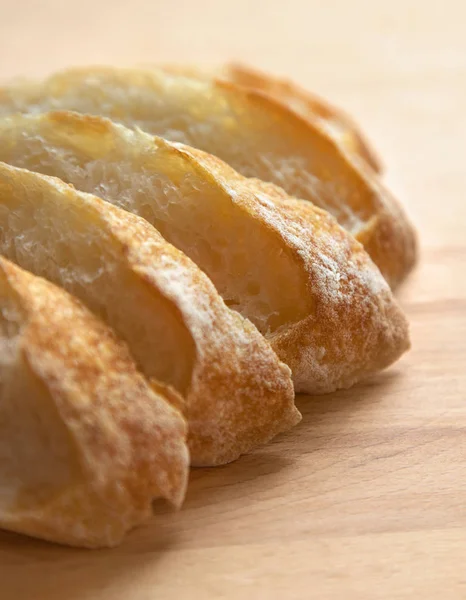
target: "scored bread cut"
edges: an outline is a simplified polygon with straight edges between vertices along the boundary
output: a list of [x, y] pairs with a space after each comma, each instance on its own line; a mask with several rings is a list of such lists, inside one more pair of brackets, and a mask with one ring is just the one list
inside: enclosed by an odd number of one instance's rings
[[388, 286], [361, 246], [327, 213], [307, 202], [294, 200], [273, 185], [244, 178], [218, 159], [200, 151], [115, 124], [107, 119], [63, 112], [41, 115], [18, 115], [0, 120], [0, 160], [60, 178], [81, 190], [95, 194], [118, 206], [143, 217], [157, 228], [167, 240], [188, 254], [209, 276], [227, 303], [252, 321], [271, 343], [281, 359], [291, 367], [296, 391], [322, 393], [349, 386], [366, 376], [393, 363], [409, 345], [406, 321], [396, 303]]
[[215, 465], [230, 461], [297, 423], [301, 417], [295, 406], [289, 368], [281, 364], [269, 345], [251, 323], [226, 307], [210, 281], [190, 259], [171, 245], [145, 220], [113, 206], [94, 196], [80, 192], [59, 180], [0, 163], [0, 252], [21, 266], [62, 286], [79, 298], [106, 321], [128, 345], [137, 363], [148, 378], [155, 378], [176, 388], [185, 398], [182, 408], [189, 425], [188, 441], [193, 465]]
[[216, 78], [226, 81], [254, 90], [265, 93], [282, 102], [305, 118], [318, 121], [321, 126], [339, 143], [346, 147], [349, 151], [359, 155], [375, 172], [382, 173], [383, 167], [377, 154], [352, 118], [341, 109], [331, 104], [326, 100], [306, 90], [288, 79], [283, 79], [261, 71], [241, 63], [228, 63], [214, 70], [203, 70], [193, 65], [173, 64], [163, 65], [163, 69], [169, 72], [196, 78]]
[[147, 132], [196, 147], [219, 157], [245, 176], [254, 177], [280, 185], [291, 195], [311, 201], [332, 213], [340, 223], [362, 243], [392, 287], [401, 282], [414, 265], [416, 258], [416, 238], [414, 230], [400, 205], [383, 186], [370, 167], [332, 138], [318, 123], [303, 117], [283, 103], [262, 92], [217, 79], [206, 79], [171, 73], [162, 69], [130, 69], [106, 67], [89, 67], [61, 72], [40, 83], [18, 82], [0, 89], [0, 115], [22, 112], [42, 112], [52, 109], [67, 109], [79, 112], [106, 116], [131, 127], [139, 127]]
[[115, 546], [124, 534], [150, 517], [152, 499], [163, 496], [179, 507], [184, 497], [189, 467], [189, 456], [186, 443], [187, 426], [181, 414], [169, 404], [164, 394], [151, 387], [137, 370], [125, 345], [115, 337], [114, 333], [77, 300], [54, 285], [21, 269], [0, 256], [0, 527], [58, 543], [87, 547]]

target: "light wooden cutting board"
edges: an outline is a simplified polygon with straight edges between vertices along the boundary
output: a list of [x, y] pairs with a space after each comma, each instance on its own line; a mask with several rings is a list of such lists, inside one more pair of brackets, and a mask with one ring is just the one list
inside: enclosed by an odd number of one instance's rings
[[413, 350], [391, 370], [352, 390], [319, 398], [298, 399], [305, 419], [296, 429], [265, 448], [227, 467], [193, 472], [187, 501], [181, 513], [173, 514], [158, 505], [151, 525], [135, 532], [116, 550], [93, 552], [69, 550], [5, 533], [0, 534], [0, 600], [59, 600], [290, 599], [405, 599], [460, 600], [466, 598], [466, 37], [464, 30], [466, 6], [462, 0], [321, 1], [183, 0], [81, 1], [72, 5], [63, 0], [0, 2], [0, 78], [44, 74], [64, 65], [94, 62], [124, 64], [188, 60], [209, 64], [234, 57], [289, 76], [345, 106], [362, 122], [386, 161], [388, 182], [407, 206], [418, 227], [422, 243], [422, 263], [398, 295], [412, 323]]

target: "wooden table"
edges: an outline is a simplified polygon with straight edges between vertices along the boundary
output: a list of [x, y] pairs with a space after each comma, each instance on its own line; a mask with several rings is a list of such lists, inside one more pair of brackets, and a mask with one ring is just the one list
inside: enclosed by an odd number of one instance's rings
[[62, 0], [0, 1], [0, 77], [43, 74], [64, 65], [97, 62], [130, 63], [185, 60], [211, 63], [234, 57], [291, 76], [349, 109], [364, 125], [386, 160], [389, 183], [406, 204], [419, 228], [423, 247], [421, 264], [399, 295], [412, 323], [413, 350], [396, 367], [353, 390], [319, 398], [298, 399], [305, 419], [294, 431], [228, 467], [194, 471], [184, 510], [175, 515], [158, 505], [152, 525], [134, 532], [117, 550], [92, 552], [69, 550], [5, 533], [0, 535], [0, 599], [30, 600], [275, 599], [456, 599], [466, 599], [466, 186], [465, 182], [466, 108], [466, 9], [463, 0], [397, 0], [259, 1], [245, 0], [98, 1], [82, 0], [72, 5]]

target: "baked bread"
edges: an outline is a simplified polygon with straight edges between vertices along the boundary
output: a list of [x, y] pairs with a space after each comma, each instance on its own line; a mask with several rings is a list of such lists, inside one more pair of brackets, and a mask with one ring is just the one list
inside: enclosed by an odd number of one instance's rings
[[117, 545], [127, 531], [150, 517], [152, 499], [161, 496], [179, 507], [185, 494], [189, 463], [186, 441], [186, 424], [180, 413], [171, 407], [163, 393], [151, 388], [135, 367], [124, 344], [77, 300], [45, 280], [33, 276], [0, 256], [0, 527], [51, 541], [77, 546], [96, 547]]
[[188, 438], [192, 465], [216, 465], [230, 461], [297, 423], [301, 419], [293, 400], [293, 390], [288, 367], [280, 363], [271, 348], [251, 323], [226, 307], [210, 280], [181, 252], [166, 242], [157, 231], [144, 220], [88, 194], [81, 193], [59, 180], [0, 163], [0, 252], [21, 266], [62, 286], [79, 298], [113, 327], [119, 336], [127, 342], [134, 357], [146, 376], [174, 386], [185, 398], [182, 408], [189, 425]]
[[182, 76], [155, 69], [149, 70], [93, 67], [64, 71], [41, 83], [15, 83], [0, 90], [0, 116], [18, 112], [41, 112], [56, 108], [106, 116], [130, 126], [137, 126], [148, 132], [197, 147], [220, 157], [245, 176], [257, 177], [280, 185], [290, 194], [313, 202], [332, 213], [340, 223], [362, 243], [389, 283], [394, 286], [404, 279], [416, 260], [416, 239], [415, 234], [402, 208], [383, 186], [370, 168], [332, 139], [318, 123], [304, 118], [280, 102], [261, 92], [240, 87], [229, 82]]
[[85, 191], [90, 192], [145, 218], [161, 232], [165, 238], [190, 256], [211, 278], [227, 303], [250, 319], [267, 338], [282, 360], [291, 366], [296, 390], [309, 393], [322, 393], [348, 386], [396, 360], [409, 345], [407, 324], [386, 283], [361, 246], [326, 213], [308, 202], [294, 200], [273, 185], [244, 178], [218, 159], [196, 150], [117, 125], [106, 119], [62, 112], [42, 115], [19, 115], [0, 120], [0, 160], [58, 177]]
[[350, 151], [358, 155], [376, 172], [381, 173], [383, 169], [381, 162], [376, 152], [368, 142], [358, 126], [349, 115], [322, 98], [304, 89], [287, 79], [282, 79], [240, 63], [228, 63], [215, 70], [203, 70], [191, 65], [175, 64], [163, 65], [163, 69], [169, 72], [190, 77], [208, 79], [216, 78], [221, 80], [228, 81], [243, 87], [265, 93], [283, 103], [303, 117], [319, 123], [326, 131], [332, 137]]

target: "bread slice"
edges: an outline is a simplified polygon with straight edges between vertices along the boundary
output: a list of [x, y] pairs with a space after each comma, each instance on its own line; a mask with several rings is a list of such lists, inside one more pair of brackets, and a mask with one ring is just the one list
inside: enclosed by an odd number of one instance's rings
[[343, 226], [361, 241], [390, 284], [394, 286], [404, 279], [416, 261], [416, 236], [402, 208], [380, 182], [369, 167], [333, 139], [316, 123], [302, 117], [282, 103], [259, 91], [246, 89], [231, 83], [214, 79], [209, 81], [169, 73], [161, 69], [146, 70], [93, 67], [62, 72], [41, 83], [14, 83], [0, 91], [0, 116], [18, 112], [41, 112], [52, 109], [70, 109], [78, 112], [102, 115], [132, 127], [137, 126], [148, 132], [196, 147], [220, 157], [245, 176], [255, 177], [278, 184], [293, 196], [311, 201], [332, 213]]
[[150, 516], [152, 499], [161, 495], [179, 507], [185, 494], [189, 464], [185, 421], [179, 412], [170, 406], [162, 392], [151, 388], [135, 367], [126, 348], [107, 327], [74, 298], [45, 280], [34, 276], [0, 256], [0, 527], [51, 541], [77, 546], [96, 547], [117, 545], [126, 532]]
[[42, 115], [20, 115], [0, 120], [0, 160], [58, 177], [87, 192], [94, 193], [119, 206], [144, 217], [158, 229], [166, 239], [189, 255], [211, 278], [227, 303], [252, 321], [271, 343], [283, 361], [291, 366], [297, 392], [322, 393], [348, 386], [396, 360], [409, 344], [406, 322], [387, 285], [360, 245], [326, 213], [307, 202], [294, 200], [272, 185], [244, 178], [219, 160], [202, 152], [114, 124], [106, 119], [62, 112]]
[[319, 123], [329, 135], [353, 153], [358, 155], [376, 172], [380, 173], [384, 170], [382, 164], [376, 152], [352, 118], [341, 109], [331, 104], [326, 100], [304, 89], [289, 80], [280, 78], [260, 71], [242, 63], [228, 63], [215, 70], [203, 70], [193, 65], [171, 64], [162, 66], [167, 72], [197, 78], [210, 79], [215, 78], [236, 84], [248, 89], [266, 93], [273, 98], [280, 101], [303, 117]]
[[268, 344], [253, 325], [226, 307], [210, 280], [181, 252], [171, 246], [145, 220], [112, 206], [100, 199], [80, 192], [58, 180], [0, 163], [0, 252], [21, 266], [62, 286], [79, 298], [106, 321], [128, 344], [132, 353], [145, 375], [171, 385], [185, 396], [183, 410], [189, 425], [189, 446], [193, 465], [216, 465], [230, 461], [297, 423], [301, 417], [294, 405], [290, 370], [280, 362]]

